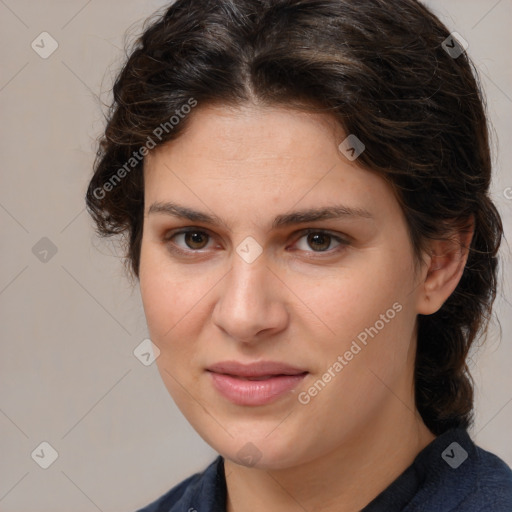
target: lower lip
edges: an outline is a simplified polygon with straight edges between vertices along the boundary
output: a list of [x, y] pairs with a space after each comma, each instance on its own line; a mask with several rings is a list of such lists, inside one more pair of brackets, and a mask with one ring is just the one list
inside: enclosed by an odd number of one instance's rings
[[274, 376], [264, 380], [246, 380], [229, 375], [209, 372], [212, 378], [214, 387], [226, 398], [237, 405], [252, 406], [264, 405], [275, 401], [284, 394], [296, 388], [307, 374]]

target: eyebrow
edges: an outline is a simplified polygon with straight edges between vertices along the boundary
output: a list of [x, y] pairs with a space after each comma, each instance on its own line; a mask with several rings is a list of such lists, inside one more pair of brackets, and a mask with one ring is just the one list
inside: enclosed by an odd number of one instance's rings
[[[346, 218], [352, 218], [373, 219], [374, 217], [368, 210], [361, 208], [354, 208], [342, 205], [337, 205], [325, 207], [301, 210], [296, 211], [276, 216], [272, 224], [272, 229], [293, 225], [324, 220]], [[186, 219], [192, 222], [200, 222], [214, 225], [215, 224], [221, 225], [229, 229], [226, 223], [218, 216], [199, 211], [170, 202], [154, 202], [148, 210], [148, 215], [157, 213], [161, 213], [182, 219]]]

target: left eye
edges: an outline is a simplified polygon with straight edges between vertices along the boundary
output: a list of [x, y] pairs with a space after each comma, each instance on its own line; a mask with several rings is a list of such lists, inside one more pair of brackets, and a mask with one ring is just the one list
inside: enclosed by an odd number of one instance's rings
[[[303, 235], [296, 244], [300, 250], [308, 251], [307, 245], [315, 250], [312, 252], [323, 252], [327, 251], [330, 247], [332, 242], [334, 241], [338, 243], [338, 245], [346, 245], [346, 242], [340, 238], [325, 232], [321, 231], [312, 231]], [[300, 243], [303, 239], [306, 242], [302, 244], [302, 248]]]

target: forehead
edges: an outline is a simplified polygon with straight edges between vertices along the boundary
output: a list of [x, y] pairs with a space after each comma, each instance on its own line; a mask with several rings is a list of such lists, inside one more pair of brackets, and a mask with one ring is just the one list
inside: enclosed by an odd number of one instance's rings
[[386, 202], [395, 201], [387, 183], [379, 176], [358, 166], [340, 153], [338, 146], [347, 136], [331, 115], [297, 111], [292, 109], [248, 107], [237, 109], [218, 106], [197, 108], [191, 116], [184, 132], [176, 139], [153, 150], [146, 158], [144, 171], [145, 177], [146, 211], [155, 203], [170, 201], [202, 211], [211, 205], [229, 215], [240, 215], [240, 211], [257, 213], [260, 217], [264, 212], [281, 214], [297, 205], [297, 209], [341, 205], [347, 208], [377, 214], [376, 207]]
[[187, 158], [192, 159], [196, 156], [213, 162], [218, 161], [229, 164], [234, 168], [244, 161], [258, 162], [272, 160], [313, 158], [330, 146], [334, 150], [344, 137], [343, 131], [332, 115], [306, 112], [283, 107], [262, 107], [252, 106], [232, 107], [217, 105], [198, 106], [189, 116], [186, 128], [177, 139], [157, 148], [149, 154], [149, 160], [156, 158], [171, 145], [176, 154], [186, 154]]

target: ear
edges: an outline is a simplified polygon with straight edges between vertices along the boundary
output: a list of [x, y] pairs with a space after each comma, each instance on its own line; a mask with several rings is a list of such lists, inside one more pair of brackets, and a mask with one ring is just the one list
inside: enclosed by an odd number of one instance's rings
[[474, 232], [474, 219], [472, 215], [465, 229], [450, 233], [445, 240], [431, 240], [425, 259], [424, 268], [421, 276], [422, 282], [419, 287], [417, 310], [418, 314], [429, 315], [438, 311], [456, 288], [462, 276], [468, 257], [469, 249]]

